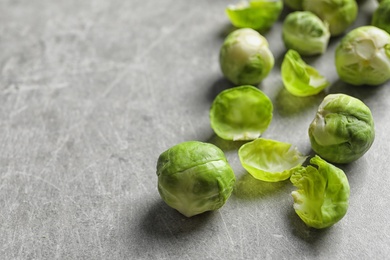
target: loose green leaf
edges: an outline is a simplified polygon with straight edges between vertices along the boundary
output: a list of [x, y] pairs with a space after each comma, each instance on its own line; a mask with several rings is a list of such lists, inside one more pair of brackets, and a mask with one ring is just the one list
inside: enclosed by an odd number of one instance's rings
[[258, 138], [268, 127], [272, 119], [273, 106], [271, 101], [268, 96], [258, 89], [252, 86], [245, 85], [222, 91], [215, 99], [212, 104], [210, 111], [210, 119], [211, 127], [218, 136], [226, 140], [252, 140]]
[[300, 166], [304, 162], [307, 157], [301, 154], [296, 147], [293, 148], [291, 144], [262, 138], [260, 138], [243, 145], [238, 152], [242, 166], [255, 178], [263, 181], [274, 182], [282, 181], [290, 178], [293, 169]]
[[290, 179], [297, 190], [292, 192], [292, 196], [294, 200], [294, 206], [295, 211], [298, 215], [308, 226], [319, 229], [325, 228], [333, 225], [342, 219], [347, 212], [349, 204], [350, 186], [347, 178], [344, 172], [340, 169], [322, 159], [317, 155], [310, 160], [310, 163], [318, 167], [309, 166], [296, 168], [293, 173]]
[[307, 96], [316, 95], [324, 89], [330, 84], [325, 77], [319, 74], [319, 72], [314, 68], [306, 64], [302, 59], [298, 52], [294, 50], [290, 49], [286, 54], [282, 63], [281, 71], [282, 77], [283, 82], [286, 89], [293, 95], [302, 97]]

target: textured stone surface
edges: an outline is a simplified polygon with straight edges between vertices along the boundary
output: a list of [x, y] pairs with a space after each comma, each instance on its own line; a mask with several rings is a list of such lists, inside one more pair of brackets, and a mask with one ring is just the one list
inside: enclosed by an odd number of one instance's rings
[[[390, 253], [389, 191], [390, 179], [388, 166], [390, 114], [390, 83], [377, 87], [350, 87], [339, 81], [333, 64], [333, 52], [339, 38], [333, 39], [327, 54], [306, 60], [328, 77], [332, 84], [327, 93], [346, 93], [362, 99], [372, 110], [376, 124], [377, 137], [370, 151], [356, 162], [342, 166], [349, 178], [351, 187], [350, 209], [344, 219], [329, 229], [318, 231], [305, 227], [293, 210], [290, 192], [294, 189], [289, 182], [272, 184], [256, 181], [242, 169], [236, 154], [239, 144], [227, 142], [215, 137], [209, 125], [208, 111], [213, 98], [222, 90], [231, 86], [221, 75], [218, 63], [218, 50], [224, 38], [231, 28], [223, 10], [230, 1], [180, 0], [96, 0], [92, 1], [0, 0], [0, 259], [298, 259], [307, 258], [358, 259], [385, 259]], [[164, 204], [157, 193], [155, 168], [158, 155], [173, 145], [186, 140], [208, 141], [224, 149], [237, 177], [235, 191], [225, 206], [220, 210], [187, 219]], [[280, 76], [280, 66], [285, 50], [280, 38], [281, 21], [265, 34], [276, 59], [275, 69], [259, 86], [274, 102], [274, 118], [264, 137], [292, 143], [305, 153], [311, 153], [307, 129], [324, 94], [304, 99], [291, 97], [283, 88]], [[367, 23], [375, 6], [374, 1], [361, 1], [360, 17], [353, 27]]]

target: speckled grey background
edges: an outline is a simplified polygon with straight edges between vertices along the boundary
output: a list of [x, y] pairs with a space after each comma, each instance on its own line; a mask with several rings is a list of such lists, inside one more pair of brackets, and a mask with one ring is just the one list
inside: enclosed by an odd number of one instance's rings
[[[129, 0], [60, 1], [44, 0], [0, 0], [0, 259], [341, 259], [384, 259], [390, 255], [390, 177], [388, 163], [390, 136], [390, 83], [376, 87], [351, 87], [339, 81], [333, 63], [333, 52], [340, 37], [332, 40], [327, 54], [305, 60], [327, 76], [333, 85], [318, 96], [303, 99], [293, 97], [284, 90], [280, 76], [280, 66], [285, 50], [281, 40], [281, 21], [265, 34], [277, 62], [270, 75], [259, 86], [274, 102], [274, 118], [264, 137], [292, 143], [304, 153], [311, 153], [307, 129], [320, 102], [327, 93], [346, 93], [362, 99], [372, 110], [376, 125], [376, 140], [369, 152], [356, 162], [342, 166], [349, 178], [351, 187], [350, 207], [346, 216], [333, 227], [319, 231], [307, 228], [294, 213], [290, 193], [294, 189], [288, 181], [273, 184], [257, 181], [241, 168], [237, 155], [238, 143], [226, 142], [216, 137], [209, 126], [208, 111], [213, 98], [222, 90], [232, 86], [221, 75], [218, 63], [218, 51], [226, 34], [232, 29], [223, 10], [230, 1], [214, 0]], [[159, 154], [173, 145], [186, 140], [207, 141], [216, 144], [225, 151], [237, 177], [234, 193], [224, 207], [217, 211], [187, 219], [163, 203], [156, 189], [155, 165]], [[359, 19], [351, 28], [367, 23], [376, 5], [374, 0], [361, 1]]]

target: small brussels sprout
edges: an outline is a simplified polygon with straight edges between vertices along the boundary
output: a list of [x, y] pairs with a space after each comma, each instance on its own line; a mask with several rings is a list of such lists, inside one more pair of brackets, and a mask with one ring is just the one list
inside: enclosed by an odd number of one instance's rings
[[307, 157], [302, 155], [295, 146], [294, 149], [291, 144], [262, 138], [260, 138], [247, 143], [241, 146], [238, 152], [242, 166], [255, 178], [263, 181], [274, 182], [282, 181], [290, 178], [293, 169], [302, 165]]
[[347, 83], [354, 85], [380, 85], [390, 79], [390, 35], [385, 31], [374, 26], [362, 26], [351, 31], [344, 37], [336, 48], [335, 57], [335, 65], [340, 79]]
[[273, 104], [266, 94], [265, 94], [260, 90], [252, 86], [246, 85], [223, 90], [213, 101], [209, 114], [211, 127], [218, 136], [223, 139], [236, 141], [241, 140], [253, 140], [259, 137], [268, 127], [272, 119], [273, 113]]
[[171, 207], [177, 210], [185, 216], [190, 217], [204, 212], [218, 209], [222, 207], [230, 196], [232, 192], [235, 181], [235, 176], [233, 171], [228, 163], [224, 154], [219, 148], [212, 144], [195, 141], [188, 141], [176, 145], [167, 150], [160, 155], [157, 163], [158, 191], [164, 201]]
[[281, 70], [282, 79], [285, 87], [292, 95], [304, 97], [305, 96], [309, 96], [317, 94], [327, 87], [329, 83], [325, 77], [319, 74], [319, 72], [314, 68], [308, 65], [303, 61], [298, 53], [294, 50], [290, 49], [286, 54], [282, 63]]
[[297, 11], [289, 14], [285, 19], [283, 23], [282, 31], [282, 35], [284, 43], [287, 49], [292, 49], [296, 50], [299, 54], [304, 55], [312, 55], [321, 54], [325, 52], [327, 48], [330, 36], [330, 35], [327, 23], [325, 23], [313, 13], [306, 11]]
[[295, 10], [303, 10], [303, 0], [284, 0], [285, 5], [289, 7], [290, 9]]
[[358, 6], [355, 0], [303, 0], [303, 10], [312, 12], [317, 15], [321, 19], [329, 24], [329, 31], [332, 36], [340, 35], [342, 33], [356, 20], [358, 12]]
[[384, 0], [386, 1], [382, 1], [374, 12], [372, 18], [371, 24], [386, 31], [386, 32], [390, 34], [390, 0]]
[[317, 111], [316, 116], [310, 125], [308, 131], [312, 149], [320, 156], [330, 162], [335, 163], [349, 163], [363, 156], [370, 148], [375, 138], [374, 121], [370, 110], [363, 102], [356, 98], [343, 94], [330, 94], [324, 98]]
[[274, 65], [274, 57], [270, 50], [266, 38], [253, 29], [245, 28], [243, 29], [239, 29], [229, 34], [225, 40], [220, 50], [219, 61], [222, 72], [229, 80], [238, 85], [255, 85], [261, 82], [270, 72]]
[[293, 206], [298, 216], [309, 226], [318, 229], [329, 227], [341, 220], [347, 212], [349, 204], [350, 186], [346, 175], [342, 170], [325, 161], [318, 156], [314, 156], [309, 162], [317, 167], [310, 166], [304, 167], [300, 167], [294, 170], [290, 179], [293, 184], [298, 190], [291, 192], [294, 202]]
[[237, 4], [233, 5], [229, 5], [226, 9], [226, 13], [229, 18], [231, 22], [235, 27], [242, 28], [251, 28], [256, 30], [263, 31], [270, 28], [277, 20], [283, 8], [283, 0], [250, 0], [248, 1], [241, 1]]

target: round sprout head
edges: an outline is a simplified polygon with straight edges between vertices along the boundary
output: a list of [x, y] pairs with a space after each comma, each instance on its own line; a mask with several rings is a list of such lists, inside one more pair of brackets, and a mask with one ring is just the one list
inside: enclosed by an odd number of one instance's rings
[[260, 138], [245, 144], [238, 150], [239, 158], [243, 167], [255, 178], [263, 181], [274, 182], [282, 181], [290, 178], [293, 169], [300, 166], [306, 160], [306, 156], [304, 156], [294, 147], [291, 144], [262, 138]]
[[303, 10], [311, 12], [315, 14], [324, 21], [329, 24], [329, 30], [331, 35], [334, 36], [339, 35], [345, 31], [356, 20], [358, 12], [358, 6], [355, 0], [303, 0]]
[[374, 12], [372, 18], [371, 24], [386, 31], [388, 33], [390, 33], [390, 0], [385, 0], [380, 3], [378, 7]]
[[210, 119], [211, 127], [218, 136], [226, 140], [253, 140], [259, 137], [268, 127], [272, 119], [273, 106], [271, 100], [260, 90], [252, 86], [246, 85], [222, 91], [215, 99], [212, 104], [210, 111]]
[[239, 28], [251, 28], [256, 30], [263, 31], [269, 29], [277, 20], [283, 8], [283, 0], [250, 0], [248, 1], [241, 1], [237, 4], [233, 5], [229, 5], [226, 9], [226, 13], [230, 20], [233, 25]]
[[354, 85], [380, 85], [390, 79], [390, 35], [385, 31], [374, 26], [362, 26], [351, 31], [342, 39], [335, 52], [335, 63], [338, 75], [345, 82]]
[[333, 225], [342, 219], [347, 212], [349, 204], [350, 188], [348, 180], [344, 172], [340, 169], [322, 159], [317, 155], [310, 160], [311, 164], [316, 165], [316, 167], [310, 165], [306, 167], [300, 167], [295, 169], [290, 179], [293, 185], [299, 189], [291, 193], [294, 200], [294, 209], [297, 214], [308, 226], [319, 229], [325, 228]]
[[287, 49], [292, 49], [296, 50], [299, 54], [304, 55], [312, 55], [321, 54], [325, 52], [327, 48], [330, 36], [330, 35], [327, 23], [325, 23], [318, 17], [314, 14], [310, 12], [306, 11], [297, 11], [290, 14], [284, 19], [282, 30], [282, 35], [284, 43]]
[[230, 196], [232, 192], [235, 181], [235, 176], [222, 151], [214, 145], [196, 141], [190, 141], [181, 143], [170, 148], [159, 156], [157, 164], [158, 190], [163, 200], [171, 207], [177, 210], [185, 216], [190, 217], [204, 212], [218, 209], [222, 207]]
[[331, 94], [326, 96], [320, 105], [315, 117], [310, 126], [308, 131], [312, 148], [318, 155], [330, 162], [335, 163], [349, 163], [358, 159], [368, 151], [372, 144], [375, 138], [374, 121], [370, 110], [363, 102], [356, 98], [343, 94]]
[[293, 95], [298, 96], [311, 96], [317, 94], [327, 87], [329, 83], [325, 77], [319, 74], [319, 72], [314, 68], [308, 65], [301, 59], [300, 55], [296, 51], [291, 49], [286, 54], [282, 63], [281, 70], [282, 79], [285, 87], [287, 91]]
[[274, 58], [270, 50], [266, 38], [253, 29], [246, 28], [244, 29], [239, 29], [229, 34], [226, 38], [220, 50], [219, 61], [222, 72], [226, 78], [238, 85], [255, 85], [261, 82], [270, 72], [274, 65]]

